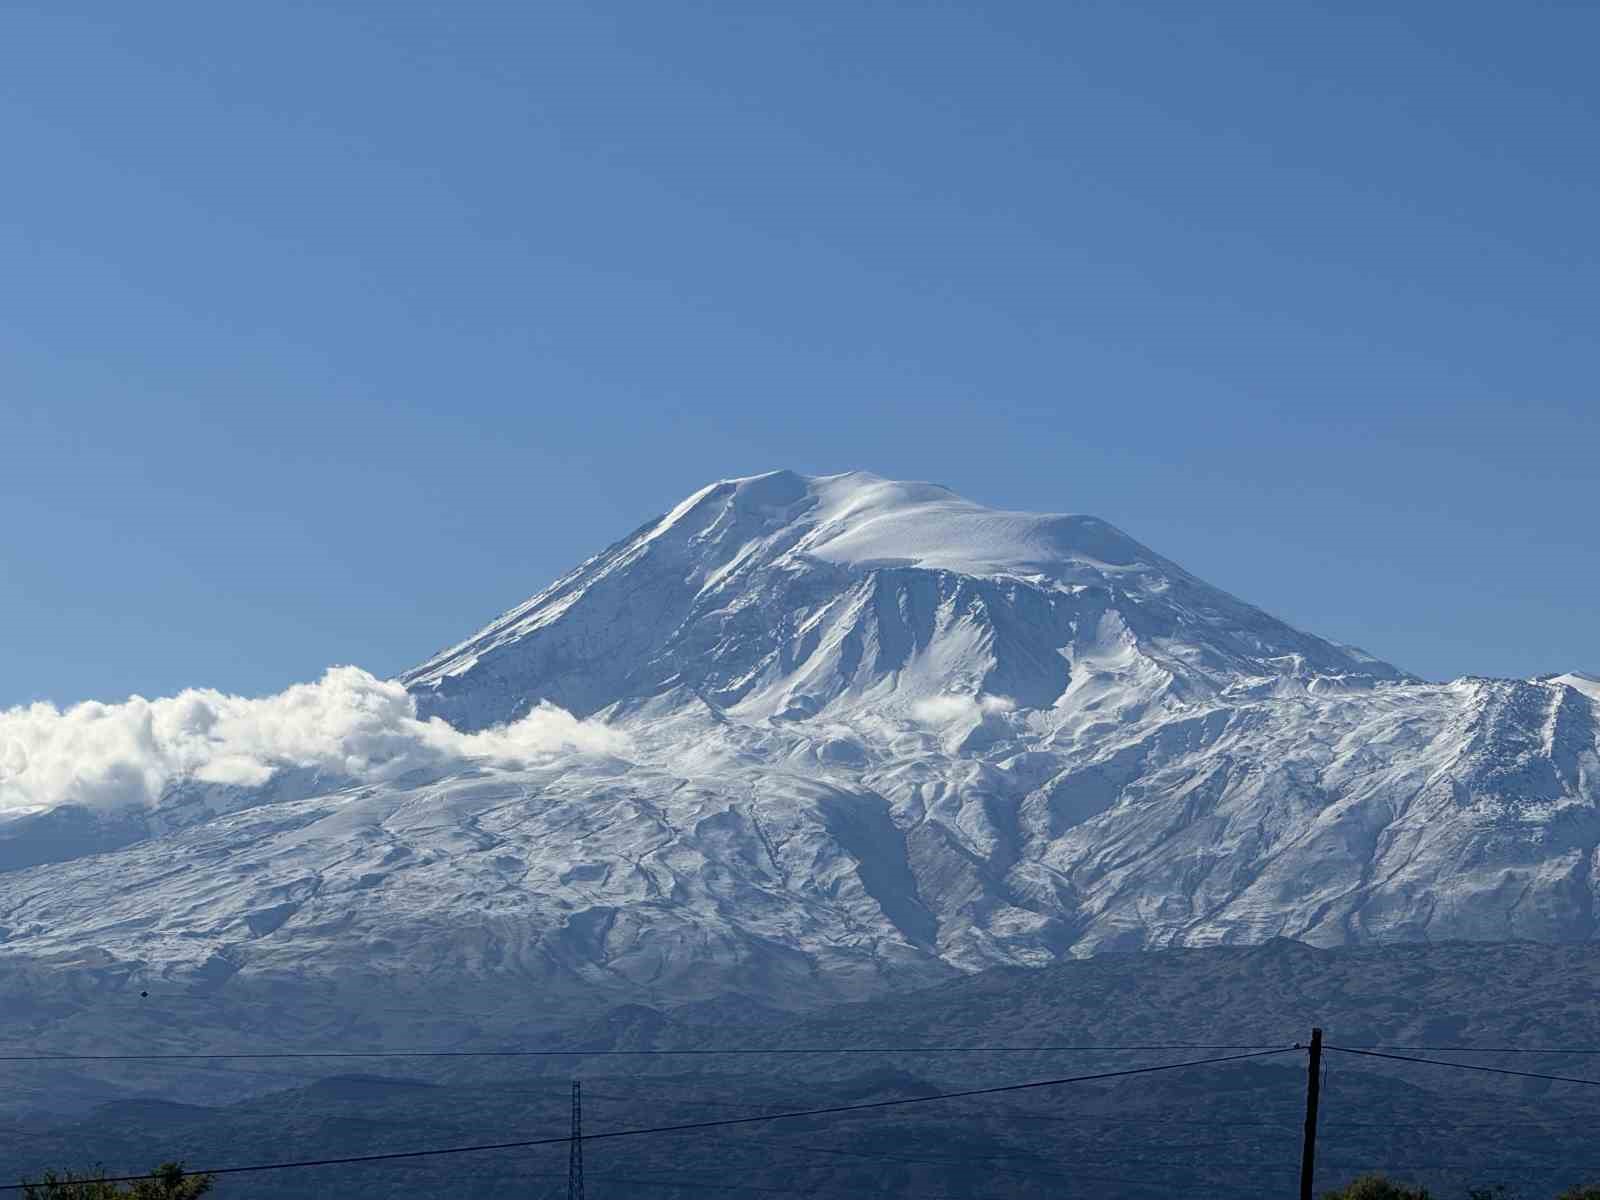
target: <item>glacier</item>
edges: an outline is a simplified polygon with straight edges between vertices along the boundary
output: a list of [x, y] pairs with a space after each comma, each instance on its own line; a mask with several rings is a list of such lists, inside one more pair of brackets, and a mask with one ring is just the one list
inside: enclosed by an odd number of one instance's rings
[[1033, 966], [1106, 952], [1295, 939], [1319, 946], [1405, 941], [1592, 939], [1600, 826], [1600, 681], [1577, 672], [1542, 679], [1423, 681], [1362, 651], [1304, 633], [1215, 588], [1096, 517], [998, 512], [937, 486], [853, 473], [815, 478], [783, 471], [712, 483], [398, 680], [426, 728], [454, 730], [463, 743], [558, 709], [610, 736], [530, 759], [437, 755], [379, 778], [307, 765], [280, 769], [268, 781], [178, 778], [152, 804], [110, 812], [57, 809], [0, 822], [0, 964], [15, 991], [69, 976], [81, 991], [285, 995], [535, 995], [546, 1005], [597, 996], [667, 1005], [737, 993], [780, 1007], [868, 994], [999, 965]]

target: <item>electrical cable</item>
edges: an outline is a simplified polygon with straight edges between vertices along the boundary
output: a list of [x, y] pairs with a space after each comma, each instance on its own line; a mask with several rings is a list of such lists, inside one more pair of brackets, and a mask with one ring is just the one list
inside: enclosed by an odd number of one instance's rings
[[[588, 1174], [587, 1179], [641, 1186], [686, 1189], [697, 1188], [724, 1191], [748, 1191], [770, 1193], [816, 1195], [816, 1188], [787, 1188], [748, 1184], [713, 1183], [709, 1181], [679, 1177], [667, 1178], [644, 1178], [606, 1174]], [[1134, 1180], [1100, 1176], [1075, 1175], [1071, 1178], [1092, 1182], [1116, 1183], [1153, 1191], [1171, 1192], [1172, 1181]], [[926, 1192], [918, 1190], [918, 1200], [1012, 1200], [1010, 1195], [1003, 1196], [991, 1193], [972, 1193]], [[518, 1180], [535, 1179], [565, 1180], [567, 1176], [550, 1173], [529, 1174], [518, 1171]], [[1278, 1193], [1259, 1192], [1246, 1194], [1267, 1197]]]
[[[1065, 1117], [1058, 1114], [1037, 1114], [1008, 1107], [990, 1110], [989, 1116], [1022, 1121], [1034, 1120], [1073, 1124], [1109, 1124], [1147, 1128], [1172, 1125], [1207, 1129], [1225, 1132], [1244, 1127], [1299, 1130], [1298, 1124], [1255, 1121], [1236, 1122], [1165, 1119], [1141, 1119], [1106, 1117], [1088, 1115]], [[689, 1099], [674, 1097], [669, 1100], [663, 1097], [658, 1101], [663, 1104], [744, 1111], [768, 1111], [774, 1106], [697, 1098]], [[639, 1095], [630, 1096], [586, 1091], [585, 1098], [635, 1105], [642, 1099]], [[1234, 1144], [1226, 1142], [1169, 1144], [1165, 1149], [1215, 1149]], [[644, 1078], [641, 1083], [647, 1085], [661, 1082]]]
[[1438, 1130], [1531, 1128], [1542, 1129], [1577, 1124], [1592, 1125], [1594, 1118], [1589, 1115], [1574, 1115], [1565, 1117], [1519, 1121], [1471, 1122], [1327, 1122], [1321, 1127], [1329, 1129]]
[[1473, 1064], [1451, 1062], [1442, 1060], [1329, 1045], [1323, 1048], [1335, 1052], [1387, 1060], [1439, 1066], [1463, 1070], [1532, 1079], [1600, 1086], [1600, 1080], [1523, 1071]]
[[[900, 1163], [952, 1166], [1022, 1160], [1036, 1162], [1026, 1155], [971, 1155], [958, 1159], [902, 1156], [780, 1142], [763, 1139], [761, 1145], [768, 1148], [806, 1154], [834, 1155]], [[1093, 1178], [1074, 1169], [1086, 1160], [1075, 1159], [1070, 1163], [1045, 1161], [1044, 1165], [1060, 1167], [1066, 1170], [1030, 1170], [1014, 1167], [985, 1166], [989, 1172], [1033, 1179], [1073, 1180]], [[1206, 1164], [1188, 1161], [1145, 1159], [1141, 1158], [1125, 1163], [1132, 1166], [1173, 1167], [1183, 1169], [1192, 1173]], [[1162, 1149], [1218, 1148], [1211, 1145], [1199, 1147], [1166, 1147]], [[1107, 1180], [1122, 1183], [1142, 1182], [1123, 1179]]]
[[[582, 1135], [584, 1143], [649, 1135], [695, 1131], [761, 1123], [774, 1120], [833, 1115], [899, 1107], [971, 1097], [1011, 1093], [1241, 1061], [1290, 1052], [1299, 1047], [1281, 1046], [1271, 1049], [1210, 1058], [961, 1091], [825, 1107], [756, 1116], [726, 1118], [674, 1125], [618, 1130]], [[570, 1135], [455, 1147], [401, 1151], [320, 1159], [183, 1171], [184, 1176], [237, 1174], [394, 1161], [571, 1143]], [[105, 1178], [106, 1183], [134, 1182], [156, 1177], [149, 1173]], [[25, 1185], [0, 1185], [0, 1192], [20, 1192]]]
[[1248, 1121], [1225, 1121], [1170, 1118], [1133, 1118], [1085, 1115], [1062, 1116], [1058, 1114], [1031, 1113], [1012, 1108], [1000, 1110], [1008, 1119], [1075, 1124], [1104, 1124], [1147, 1127], [1172, 1125], [1193, 1126], [1218, 1129], [1271, 1129], [1300, 1131], [1303, 1127], [1297, 1116], [1287, 1116], [1281, 1121], [1252, 1120]]
[[1433, 1045], [1387, 1045], [1381, 1044], [1361, 1048], [1373, 1051], [1436, 1053], [1484, 1053], [1562, 1055], [1600, 1055], [1600, 1047], [1532, 1047]]

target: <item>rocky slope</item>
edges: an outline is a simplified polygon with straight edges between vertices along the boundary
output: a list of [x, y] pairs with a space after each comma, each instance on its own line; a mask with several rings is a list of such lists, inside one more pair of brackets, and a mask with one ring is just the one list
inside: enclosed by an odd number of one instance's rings
[[1032, 965], [1109, 950], [1299, 939], [1319, 945], [1456, 938], [1574, 940], [1592, 937], [1600, 778], [1600, 686], [1586, 677], [1423, 683], [1361, 652], [1305, 634], [1212, 587], [1096, 518], [996, 512], [937, 488], [855, 474], [812, 479], [782, 472], [711, 485], [403, 679], [421, 715], [487, 731], [549, 701], [616, 733], [610, 748], [515, 765], [462, 759], [376, 782], [306, 773], [259, 788], [181, 786], [141, 825], [45, 865], [15, 824], [0, 827], [0, 847], [19, 868], [0, 873], [0, 955], [22, 970], [74, 968], [119, 987], [153, 979], [200, 992], [325, 981], [513, 981], [549, 998], [607, 993], [667, 1003], [734, 992], [788, 1005], [1001, 964]]

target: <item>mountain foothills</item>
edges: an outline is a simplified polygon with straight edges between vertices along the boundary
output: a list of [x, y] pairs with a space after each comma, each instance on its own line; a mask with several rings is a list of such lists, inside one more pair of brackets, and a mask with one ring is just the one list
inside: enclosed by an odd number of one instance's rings
[[[0, 956], [15, 996], [67, 976], [88, 992], [358, 996], [376, 987], [435, 997], [520, 993], [554, 1009], [580, 995], [676, 1004], [735, 994], [788, 1008], [1001, 965], [1035, 966], [1100, 952], [1297, 939], [1319, 946], [1456, 939], [1574, 941], [1593, 937], [1600, 822], [1600, 682], [1583, 676], [1425, 683], [1360, 651], [1301, 632], [1200, 580], [1101, 520], [988, 510], [939, 487], [852, 474], [814, 478], [780, 472], [709, 485], [465, 640], [400, 677], [419, 728], [448, 732], [461, 748], [380, 777], [289, 761], [263, 781], [175, 778], [151, 805], [107, 809], [65, 804], [0, 823]], [[603, 735], [520, 756], [471, 750], [554, 705]]]
[[[571, 1079], [579, 1078], [590, 1133], [920, 1097], [1290, 1047], [1320, 1024], [1330, 1046], [1451, 1044], [1595, 1047], [1600, 1033], [1593, 993], [1600, 943], [1393, 945], [1320, 950], [1277, 939], [1263, 944], [1096, 956], [1034, 969], [996, 968], [915, 990], [793, 1013], [762, 1013], [757, 1006], [618, 1007], [524, 1042], [577, 1050], [552, 1057], [415, 1057], [161, 1064], [10, 1063], [0, 1102], [0, 1179], [16, 1179], [64, 1163], [103, 1162], [112, 1174], [147, 1169], [155, 1153], [202, 1165], [285, 1162], [560, 1136], [568, 1127]], [[693, 1197], [741, 1192], [836, 1197], [1058, 1198], [1084, 1188], [1107, 1200], [1139, 1200], [1195, 1194], [1272, 1198], [1297, 1194], [1306, 1085], [1305, 1053], [1289, 1051], [1207, 1066], [810, 1119], [765, 1122], [685, 1135], [590, 1140], [585, 1153], [591, 1195]], [[1329, 1052], [1322, 1098], [1315, 1195], [1376, 1169], [1451, 1198], [1510, 1184], [1510, 1195], [1539, 1200], [1600, 1177], [1592, 1147], [1592, 1088]], [[246, 1200], [302, 1195], [381, 1200], [400, 1194], [491, 1198], [557, 1192], [565, 1180], [568, 1146], [560, 1144], [504, 1152], [224, 1177], [216, 1194]], [[1594, 1078], [1593, 1054], [1433, 1054], [1517, 1071]], [[1007, 1047], [984, 1053], [878, 1049]], [[761, 1048], [761, 1054], [707, 1054], [729, 1047]], [[9, 1111], [19, 1100], [36, 1102], [27, 1117]]]

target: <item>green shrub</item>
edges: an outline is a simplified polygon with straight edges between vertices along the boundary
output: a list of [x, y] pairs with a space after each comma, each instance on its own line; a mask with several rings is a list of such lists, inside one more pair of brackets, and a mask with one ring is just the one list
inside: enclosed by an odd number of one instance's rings
[[195, 1200], [211, 1191], [214, 1177], [205, 1174], [185, 1175], [182, 1163], [169, 1162], [160, 1165], [151, 1173], [152, 1177], [123, 1185], [107, 1181], [103, 1168], [83, 1175], [70, 1172], [63, 1176], [48, 1170], [39, 1181], [23, 1180], [23, 1200], [166, 1200]]
[[1323, 1200], [1430, 1200], [1428, 1190], [1411, 1188], [1391, 1181], [1381, 1174], [1369, 1174], [1359, 1177], [1342, 1189], [1325, 1193]]

